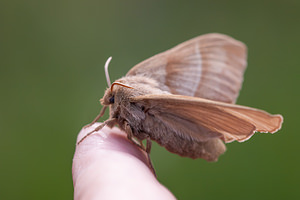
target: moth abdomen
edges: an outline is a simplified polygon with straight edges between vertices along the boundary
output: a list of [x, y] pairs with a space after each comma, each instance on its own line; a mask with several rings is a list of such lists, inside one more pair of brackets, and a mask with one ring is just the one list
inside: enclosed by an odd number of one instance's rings
[[155, 141], [160, 145], [166, 148], [169, 152], [177, 154], [183, 157], [187, 157], [195, 159], [200, 158], [204, 159], [208, 161], [216, 161], [220, 155], [224, 153], [226, 149], [225, 144], [218, 138], [213, 138], [206, 141], [200, 141], [190, 138], [183, 137], [179, 134], [171, 130], [167, 130], [167, 127], [163, 127], [159, 130], [154, 127], [154, 130], [148, 133], [151, 139]]
[[[225, 152], [226, 148], [222, 141], [217, 137], [209, 139], [205, 141], [201, 141], [185, 135], [178, 129], [165, 121], [162, 121], [156, 114], [158, 113], [151, 113], [155, 110], [151, 110], [145, 115], [145, 119], [137, 126], [140, 131], [144, 133], [159, 144], [164, 147], [169, 151], [178, 155], [195, 159], [198, 158], [202, 158], [208, 161], [216, 161], [219, 156]], [[138, 135], [141, 134], [137, 131], [134, 135], [140, 139], [145, 139], [145, 135]], [[202, 134], [201, 132], [196, 134]]]
[[218, 138], [211, 139], [207, 141], [203, 142], [194, 140], [188, 140], [180, 137], [176, 137], [176, 140], [175, 138], [167, 143], [166, 143], [164, 147], [169, 151], [173, 153], [175, 153], [183, 157], [188, 157], [194, 159], [200, 158], [204, 159], [208, 161], [216, 161], [220, 155], [224, 153], [226, 150], [225, 144]]

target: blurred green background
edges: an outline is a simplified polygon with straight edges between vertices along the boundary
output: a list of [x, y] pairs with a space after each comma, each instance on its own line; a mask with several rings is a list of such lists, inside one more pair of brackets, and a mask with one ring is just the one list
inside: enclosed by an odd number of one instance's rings
[[135, 64], [155, 54], [168, 49], [186, 40], [201, 34], [213, 32], [225, 33], [247, 44], [249, 51], [248, 67], [238, 104], [246, 105], [264, 109], [272, 113], [281, 113], [285, 118], [282, 130], [275, 134], [257, 134], [250, 140], [244, 143], [235, 142], [227, 145], [228, 151], [215, 163], [209, 163], [203, 160], [193, 160], [173, 155], [157, 145], [153, 146], [152, 157], [160, 181], [174, 193], [178, 199], [300, 199], [299, 191], [300, 187], [299, 128], [299, 88], [300, 4], [298, 0], [275, 1], [255, 0], [245, 2], [236, 0], [224, 1], [145, 1], [131, 0], [127, 1], [65, 0], [44, 1], [36, 0], [1, 0], [0, 5], [0, 86], [1, 90], [0, 107], [0, 199], [73, 199], [71, 168], [77, 133], [82, 126], [92, 121], [101, 107], [98, 101], [102, 96], [106, 85], [103, 66], [108, 56], [113, 56], [110, 68], [111, 79], [115, 80], [125, 74]]

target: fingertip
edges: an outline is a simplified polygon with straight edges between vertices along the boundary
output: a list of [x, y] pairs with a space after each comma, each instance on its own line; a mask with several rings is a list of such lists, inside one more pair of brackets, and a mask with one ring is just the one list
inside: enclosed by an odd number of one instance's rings
[[[112, 153], [120, 154], [126, 157], [130, 157], [131, 156], [140, 161], [147, 167], [147, 154], [130, 141], [126, 138], [126, 133], [115, 127], [111, 128], [105, 126], [100, 130], [90, 135], [84, 139], [81, 143], [76, 145], [75, 153], [73, 160], [73, 170], [72, 168], [73, 178], [74, 182], [75, 182], [81, 169], [93, 162], [96, 162], [96, 160], [101, 160], [102, 162], [106, 162], [105, 159], [107, 158], [106, 155], [112, 155]], [[96, 123], [89, 127], [82, 129], [79, 133], [77, 138], [77, 142], [81, 140], [85, 135], [94, 130], [98, 126], [102, 123]]]
[[[135, 144], [127, 139], [127, 134], [116, 127], [110, 128], [105, 125], [102, 129], [93, 133], [84, 139], [81, 143], [76, 145], [76, 152], [88, 151], [95, 150], [111, 150], [121, 152], [132, 155], [147, 164], [147, 156], [145, 152]], [[89, 133], [102, 124], [103, 123], [96, 123], [91, 126], [83, 129], [79, 132], [77, 139], [77, 143], [84, 137]]]
[[[163, 186], [156, 179], [148, 166], [147, 154], [139, 148], [135, 144], [128, 140], [125, 133], [117, 128], [104, 127], [99, 131], [92, 134], [83, 140], [76, 148], [73, 160], [73, 169], [72, 167], [74, 190], [74, 199], [91, 199], [96, 198], [107, 199], [124, 199], [124, 197], [130, 199], [139, 199], [144, 196], [145, 193], [151, 192], [153, 196], [149, 196], [145, 199], [160, 199], [156, 197], [164, 197], [161, 199], [175, 199], [173, 195]], [[90, 127], [83, 128], [78, 135], [77, 141], [81, 141], [81, 138], [101, 124], [97, 123]]]

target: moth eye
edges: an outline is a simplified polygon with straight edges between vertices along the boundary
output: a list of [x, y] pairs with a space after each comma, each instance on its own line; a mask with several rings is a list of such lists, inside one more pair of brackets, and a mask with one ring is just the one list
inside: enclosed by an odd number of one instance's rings
[[109, 101], [112, 105], [114, 102], [114, 96], [113, 96], [111, 97], [110, 97]]

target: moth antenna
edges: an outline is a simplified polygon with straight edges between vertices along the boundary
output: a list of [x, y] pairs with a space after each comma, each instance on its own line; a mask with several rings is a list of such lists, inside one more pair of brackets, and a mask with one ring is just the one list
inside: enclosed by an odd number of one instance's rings
[[110, 62], [112, 58], [113, 57], [109, 57], [106, 62], [105, 65], [104, 69], [105, 67], [105, 73], [108, 86], [109, 87], [111, 87], [110, 77], [109, 76], [108, 67]]
[[111, 86], [111, 93], [113, 90], [114, 85], [119, 85], [127, 88], [134, 89], [134, 88], [126, 84], [125, 84], [118, 82], [114, 82]]

